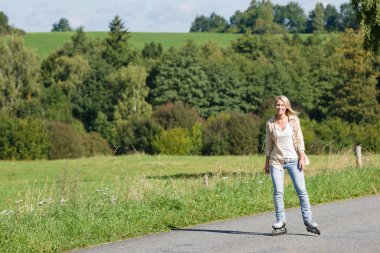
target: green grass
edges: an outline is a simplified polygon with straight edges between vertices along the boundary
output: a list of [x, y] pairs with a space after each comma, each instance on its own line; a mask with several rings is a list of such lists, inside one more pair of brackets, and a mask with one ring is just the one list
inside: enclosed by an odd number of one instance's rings
[[[0, 252], [61, 252], [73, 249], [155, 232], [167, 231], [174, 227], [183, 227], [195, 224], [273, 210], [272, 187], [270, 177], [262, 173], [264, 157], [260, 156], [193, 157], [189, 156], [156, 156], [134, 155], [118, 157], [98, 157], [64, 161], [30, 161], [20, 162], [4, 161], [0, 163], [0, 175], [2, 179], [0, 202]], [[362, 169], [352, 168], [355, 163], [354, 155], [350, 152], [345, 154], [320, 156], [310, 156], [312, 164], [307, 168], [306, 179], [312, 204], [378, 193], [380, 186], [380, 155], [368, 155], [364, 157], [366, 166]], [[298, 199], [288, 176], [286, 180], [286, 207], [298, 206]], [[203, 174], [209, 174], [209, 187], [204, 187]]]
[[[139, 50], [143, 48], [145, 44], [152, 41], [161, 43], [165, 50], [173, 46], [177, 47], [185, 44], [188, 40], [192, 40], [198, 43], [202, 44], [210, 41], [214, 42], [223, 47], [229, 46], [231, 42], [242, 35], [236, 34], [206, 33], [141, 33], [135, 32], [131, 34], [130, 42], [131, 46]], [[25, 46], [36, 50], [42, 59], [46, 58], [48, 54], [64, 44], [64, 42], [69, 41], [74, 32], [54, 32], [45, 33], [39, 32], [41, 33], [27, 33], [24, 38]], [[86, 35], [90, 38], [97, 39], [95, 38], [103, 39], [108, 36], [108, 32], [86, 32]]]
[[[188, 40], [192, 40], [197, 43], [202, 44], [206, 43], [209, 41], [214, 42], [220, 46], [225, 48], [230, 46], [231, 42], [243, 35], [239, 34], [217, 33], [153, 33], [133, 32], [131, 35], [130, 42], [131, 46], [139, 50], [143, 48], [145, 44], [152, 41], [161, 43], [165, 50], [173, 46], [178, 47], [184, 45]], [[44, 59], [53, 51], [64, 44], [64, 42], [69, 41], [74, 32], [38, 32], [34, 33], [28, 33], [24, 36], [25, 46], [36, 50], [42, 59]], [[103, 39], [108, 36], [108, 32], [86, 32], [86, 34], [89, 38], [96, 39]], [[320, 37], [324, 39], [331, 37], [337, 37], [339, 34], [321, 34]], [[301, 34], [301, 39], [305, 39], [312, 34]], [[282, 36], [280, 33], [275, 36]]]

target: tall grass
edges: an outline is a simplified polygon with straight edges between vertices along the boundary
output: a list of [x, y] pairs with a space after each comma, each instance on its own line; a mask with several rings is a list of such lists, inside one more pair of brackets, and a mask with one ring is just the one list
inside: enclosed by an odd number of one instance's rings
[[[60, 252], [72, 249], [136, 236], [144, 234], [169, 230], [174, 227], [182, 227], [209, 221], [229, 218], [266, 211], [273, 210], [272, 184], [269, 176], [263, 174], [262, 164], [264, 160], [262, 156], [242, 157], [169, 157], [134, 156], [130, 157], [98, 157], [94, 159], [82, 159], [59, 163], [62, 167], [57, 166], [55, 177], [40, 183], [29, 178], [31, 183], [25, 183], [13, 197], [9, 196], [6, 209], [0, 214], [0, 252]], [[366, 168], [358, 169], [344, 163], [352, 158], [352, 154], [346, 154], [323, 156], [311, 156], [312, 166], [308, 167], [306, 180], [312, 204], [334, 200], [378, 193], [380, 184], [379, 155], [366, 156]], [[289, 207], [298, 205], [298, 198], [289, 181], [286, 186], [285, 205]], [[205, 187], [203, 180], [205, 174], [209, 175], [209, 186]], [[45, 161], [47, 170], [58, 163]], [[0, 166], [0, 172], [10, 162], [2, 162]], [[35, 162], [19, 162], [21, 167]]]

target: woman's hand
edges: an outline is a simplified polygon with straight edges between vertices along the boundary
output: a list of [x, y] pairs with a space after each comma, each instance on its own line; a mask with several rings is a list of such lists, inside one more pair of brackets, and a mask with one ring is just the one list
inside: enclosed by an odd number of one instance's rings
[[305, 157], [303, 152], [301, 152], [299, 156], [299, 169], [300, 171], [304, 171], [306, 165], [305, 164]]
[[270, 173], [270, 167], [269, 163], [266, 163], [264, 169], [265, 173], [268, 174]]

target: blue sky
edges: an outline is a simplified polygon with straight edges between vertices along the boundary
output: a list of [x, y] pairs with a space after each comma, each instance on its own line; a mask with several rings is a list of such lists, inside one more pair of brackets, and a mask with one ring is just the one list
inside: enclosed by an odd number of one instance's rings
[[[108, 31], [108, 23], [113, 19], [115, 15], [119, 15], [125, 23], [126, 27], [133, 32], [188, 32], [190, 27], [191, 23], [197, 15], [204, 15], [209, 16], [213, 11], [229, 20], [236, 10], [245, 11], [250, 4], [251, 0], [171, 0], [110, 0], [106, 1], [98, 0], [0, 0], [0, 11], [5, 12], [9, 19], [10, 24], [27, 32], [46, 32], [51, 30], [53, 24], [63, 17], [68, 19], [72, 27], [76, 28], [83, 25], [86, 31]], [[308, 15], [318, 1], [325, 5], [332, 4], [336, 6], [338, 10], [340, 5], [350, 0], [321, 0], [317, 1], [311, 0], [292, 1], [298, 2]], [[284, 5], [290, 0], [272, 0], [272, 3]]]

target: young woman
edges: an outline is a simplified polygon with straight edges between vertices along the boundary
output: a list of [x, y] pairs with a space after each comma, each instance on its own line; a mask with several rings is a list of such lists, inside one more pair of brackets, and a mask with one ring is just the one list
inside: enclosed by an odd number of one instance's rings
[[312, 214], [308, 194], [306, 188], [304, 176], [305, 162], [306, 157], [304, 151], [305, 150], [303, 136], [300, 125], [299, 118], [297, 117], [298, 113], [293, 110], [287, 97], [283, 96], [279, 96], [275, 98], [276, 114], [266, 123], [266, 133], [265, 150], [266, 156], [265, 173], [271, 174], [274, 190], [274, 201], [276, 212], [276, 222], [272, 225], [273, 229], [272, 234], [277, 235], [285, 234], [287, 232], [286, 227], [286, 221], [284, 205], [284, 178], [285, 170], [287, 170], [292, 180], [300, 201], [301, 210], [304, 223], [308, 232], [320, 234], [317, 223], [312, 221]]

